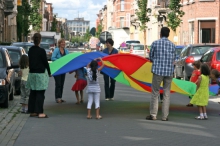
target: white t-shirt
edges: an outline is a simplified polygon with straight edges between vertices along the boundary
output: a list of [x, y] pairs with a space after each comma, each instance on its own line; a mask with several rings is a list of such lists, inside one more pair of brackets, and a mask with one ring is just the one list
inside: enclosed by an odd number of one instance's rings
[[28, 67], [24, 69], [21, 69], [22, 75], [21, 80], [27, 81], [28, 76], [29, 72], [29, 67]]
[[97, 78], [95, 82], [95, 79], [94, 81], [92, 77], [93, 73], [91, 69], [92, 68], [87, 68], [87, 72], [88, 82], [86, 93], [93, 92], [97, 92], [95, 93], [100, 92], [101, 92], [101, 91], [98, 79], [98, 69], [97, 72]]

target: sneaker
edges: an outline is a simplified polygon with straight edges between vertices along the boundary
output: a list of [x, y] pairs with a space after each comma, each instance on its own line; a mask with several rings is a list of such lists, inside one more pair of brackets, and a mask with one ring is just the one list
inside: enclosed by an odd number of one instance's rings
[[209, 118], [206, 116], [204, 116], [204, 119], [207, 120]]
[[146, 117], [146, 120], [156, 120], [156, 117], [151, 115], [150, 115]]
[[108, 99], [113, 101], [114, 99], [115, 98], [110, 98]]
[[200, 120], [204, 120], [204, 117], [202, 116], [198, 116], [196, 117], [195, 118], [195, 119]]
[[109, 101], [109, 98], [105, 98], [106, 101]]

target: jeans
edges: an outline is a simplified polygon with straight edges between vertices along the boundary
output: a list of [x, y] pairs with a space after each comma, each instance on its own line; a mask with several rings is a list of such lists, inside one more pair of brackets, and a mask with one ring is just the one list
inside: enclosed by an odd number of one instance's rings
[[54, 76], [55, 82], [55, 98], [56, 100], [61, 99], [62, 99], [63, 90], [65, 78], [65, 74], [61, 74], [61, 75]]
[[[107, 75], [105, 74], [103, 74], [104, 80], [105, 95], [105, 98], [113, 98], [114, 97], [115, 83], [116, 81]], [[109, 79], [110, 81], [110, 88], [109, 85]]]

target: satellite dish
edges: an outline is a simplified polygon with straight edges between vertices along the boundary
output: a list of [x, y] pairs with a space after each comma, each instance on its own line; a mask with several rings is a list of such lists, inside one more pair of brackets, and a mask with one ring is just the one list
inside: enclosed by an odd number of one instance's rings
[[110, 38], [112, 39], [112, 37], [111, 33], [107, 32], [109, 31], [105, 31], [101, 33], [99, 39], [102, 44], [105, 44], [106, 40]]

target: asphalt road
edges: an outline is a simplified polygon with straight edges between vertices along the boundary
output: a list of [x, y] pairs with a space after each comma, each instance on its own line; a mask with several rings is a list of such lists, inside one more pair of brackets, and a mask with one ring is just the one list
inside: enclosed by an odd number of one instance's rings
[[[219, 127], [220, 119], [219, 113], [220, 111], [220, 106], [217, 102], [210, 101], [208, 109], [209, 120], [195, 120], [194, 117], [198, 115], [198, 111], [196, 107], [187, 107], [185, 106], [189, 101], [188, 97], [180, 94], [171, 94], [171, 103], [169, 121], [161, 121], [161, 103], [159, 109], [158, 120], [154, 121], [145, 120], [145, 116], [149, 114], [149, 108], [150, 94], [141, 92], [124, 85], [117, 83], [116, 86], [115, 101], [105, 101], [104, 98], [102, 74], [100, 77], [100, 83], [102, 88], [101, 99], [101, 107], [100, 112], [103, 117], [101, 120], [91, 119], [86, 119], [87, 111], [86, 107], [87, 101], [87, 95], [84, 95], [85, 103], [78, 105], [75, 104], [76, 100], [74, 93], [71, 88], [75, 81], [74, 74], [68, 75], [67, 73], [64, 90], [63, 99], [68, 102], [60, 104], [55, 103], [54, 96], [54, 80], [51, 76], [48, 90], [46, 91], [45, 112], [50, 116], [47, 119], [29, 118], [23, 128], [14, 145], [17, 146], [85, 146], [124, 146], [148, 146], [152, 145], [161, 146], [159, 145], [168, 146], [218, 146], [220, 141], [219, 137], [220, 133]], [[95, 111], [93, 108], [92, 112], [92, 116], [95, 117]]]

